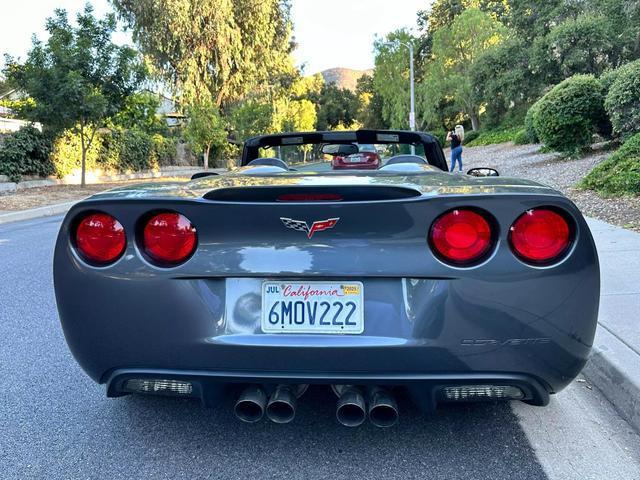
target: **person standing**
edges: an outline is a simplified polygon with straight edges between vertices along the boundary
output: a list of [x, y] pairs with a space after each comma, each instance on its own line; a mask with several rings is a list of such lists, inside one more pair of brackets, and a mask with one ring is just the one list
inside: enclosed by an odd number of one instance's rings
[[461, 125], [456, 125], [454, 130], [447, 133], [446, 140], [451, 142], [451, 161], [450, 172], [454, 171], [456, 163], [458, 163], [459, 171], [462, 172], [462, 143], [464, 139], [464, 127]]

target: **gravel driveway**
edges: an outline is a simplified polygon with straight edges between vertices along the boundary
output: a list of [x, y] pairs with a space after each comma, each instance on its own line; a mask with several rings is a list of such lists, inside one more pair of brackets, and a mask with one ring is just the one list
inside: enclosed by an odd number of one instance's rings
[[[631, 196], [604, 198], [592, 191], [579, 190], [575, 186], [592, 168], [604, 160], [612, 152], [598, 151], [578, 160], [569, 160], [556, 153], [539, 153], [540, 145], [531, 145], [517, 146], [512, 143], [504, 143], [495, 145], [465, 148], [463, 154], [464, 171], [474, 167], [484, 166], [496, 168], [502, 176], [510, 176], [530, 179], [553, 187], [561, 191], [574, 201], [584, 214], [620, 226], [640, 232], [640, 196]], [[447, 159], [449, 154], [447, 149]]]

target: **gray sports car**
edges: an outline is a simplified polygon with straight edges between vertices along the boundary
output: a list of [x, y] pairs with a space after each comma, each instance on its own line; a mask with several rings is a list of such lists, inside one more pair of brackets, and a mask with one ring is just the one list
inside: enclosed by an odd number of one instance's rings
[[[256, 137], [245, 142], [240, 167], [221, 174], [207, 173], [188, 182], [129, 186], [100, 193], [75, 205], [64, 219], [55, 248], [54, 275], [57, 306], [67, 342], [77, 361], [94, 381], [105, 384], [108, 397], [144, 393], [200, 398], [207, 406], [216, 404], [221, 394], [236, 392], [235, 415], [251, 423], [266, 417], [282, 424], [293, 420], [297, 404], [309, 384], [330, 385], [337, 397], [336, 416], [343, 425], [356, 426], [368, 419], [377, 426], [392, 426], [398, 418], [396, 395], [405, 391], [421, 408], [432, 409], [440, 402], [516, 399], [543, 406], [578, 374], [588, 358], [596, 325], [599, 297], [599, 270], [596, 249], [586, 222], [574, 204], [559, 192], [534, 182], [498, 176], [493, 169], [474, 169], [466, 175], [449, 174], [441, 146], [433, 136], [416, 132], [359, 130], [351, 132], [291, 133]], [[332, 169], [332, 157], [357, 164], [363, 150], [380, 156], [378, 169]]]

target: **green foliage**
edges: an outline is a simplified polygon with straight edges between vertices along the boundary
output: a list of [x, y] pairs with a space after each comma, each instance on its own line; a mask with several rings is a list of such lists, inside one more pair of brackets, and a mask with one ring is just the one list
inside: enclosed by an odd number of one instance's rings
[[350, 125], [355, 122], [358, 114], [358, 98], [354, 92], [344, 88], [339, 88], [332, 84], [323, 86], [317, 101], [318, 106], [316, 128], [318, 130], [329, 130], [334, 129], [339, 125]]
[[49, 157], [51, 147], [49, 141], [40, 131], [35, 128], [27, 125], [16, 132], [6, 135], [0, 145], [0, 175], [7, 175], [11, 181], [16, 182], [20, 181], [21, 177], [27, 175], [36, 175], [44, 177], [54, 173], [54, 169]]
[[534, 118], [538, 110], [540, 105], [540, 101], [537, 101], [529, 108], [525, 116], [524, 125], [528, 141], [528, 143], [539, 143], [540, 141], [535, 129], [534, 122]]
[[436, 129], [429, 132], [429, 133], [437, 138], [440, 144], [443, 148], [445, 147], [447, 143], [446, 138], [447, 134], [446, 130], [442, 129]]
[[162, 133], [167, 133], [167, 127], [165, 121], [156, 113], [160, 104], [160, 98], [155, 94], [148, 91], [145, 91], [132, 94], [125, 98], [122, 108], [115, 114], [110, 123], [117, 127], [124, 129], [138, 129], [149, 134]]
[[479, 56], [471, 71], [471, 83], [477, 96], [484, 101], [485, 108], [484, 121], [489, 127], [499, 125], [513, 111], [518, 110], [523, 113], [527, 105], [531, 104], [536, 98], [538, 90], [535, 76], [529, 71], [529, 52], [526, 45], [522, 39], [515, 37], [510, 37], [503, 42], [488, 49]]
[[581, 73], [599, 75], [608, 67], [612, 65], [611, 58], [613, 47], [608, 20], [601, 15], [583, 14], [574, 19], [569, 19], [552, 28], [548, 36], [547, 47], [547, 55], [555, 62], [561, 78], [566, 78], [572, 75]]
[[259, 101], [255, 99], [251, 99], [235, 107], [231, 112], [229, 119], [235, 133], [236, 140], [243, 141], [248, 138], [269, 132], [272, 121], [273, 109], [271, 104]]
[[[152, 169], [156, 169], [160, 166], [171, 165], [175, 164], [176, 154], [176, 140], [156, 134], [150, 134], [139, 129], [125, 130], [114, 128], [107, 131], [99, 133], [87, 152], [86, 159], [87, 170], [97, 169], [115, 173], [124, 173]], [[82, 149], [79, 135], [71, 131], [66, 131], [56, 139], [51, 156], [51, 161], [54, 167], [56, 175], [61, 178], [75, 173], [81, 168], [82, 160]]]
[[356, 94], [358, 98], [359, 106], [356, 120], [363, 128], [374, 129], [384, 129], [389, 127], [383, 119], [382, 112], [383, 100], [380, 94], [375, 90], [374, 86], [373, 77], [369, 75], [363, 75], [358, 79], [356, 89]]
[[392, 32], [383, 39], [379, 39], [374, 42], [375, 58], [375, 68], [373, 76], [373, 88], [380, 98], [381, 102], [381, 113], [383, 122], [392, 129], [408, 129], [409, 125], [408, 115], [410, 104], [409, 61], [407, 44], [416, 44], [416, 39], [407, 31], [403, 29]]
[[593, 135], [605, 116], [604, 107], [604, 99], [601, 84], [591, 75], [576, 75], [565, 80], [556, 86], [540, 100], [533, 116], [533, 123], [537, 135], [546, 146], [558, 151], [570, 153], [577, 153], [591, 145]]
[[[510, 127], [512, 128], [497, 129], [493, 130], [481, 131], [477, 138], [467, 143], [468, 147], [480, 146], [503, 143], [512, 141], [521, 128], [522, 127]], [[467, 136], [465, 135], [465, 141]]]
[[473, 131], [473, 130], [465, 133], [463, 144], [466, 145], [472, 142], [478, 138], [481, 134], [481, 131], [477, 130]]
[[629, 138], [623, 145], [606, 160], [597, 166], [585, 177], [581, 183], [581, 187], [596, 190], [605, 194], [640, 194], [640, 132]]
[[418, 25], [427, 34], [431, 34], [440, 29], [448, 27], [453, 23], [457, 16], [464, 12], [467, 8], [477, 8], [489, 14], [494, 18], [500, 20], [504, 18], [509, 10], [509, 2], [506, 0], [436, 0], [428, 10], [423, 10], [418, 12]]
[[40, 122], [50, 131], [57, 134], [69, 129], [79, 133], [82, 147], [83, 165], [82, 186], [84, 182], [85, 155], [93, 140], [97, 129], [105, 125], [107, 119], [117, 113], [122, 107], [127, 97], [134, 92], [144, 76], [144, 71], [138, 62], [136, 52], [130, 48], [117, 46], [110, 39], [117, 25], [113, 14], [101, 20], [94, 18], [92, 8], [88, 3], [83, 12], [77, 15], [77, 26], [70, 25], [65, 10], [56, 10], [53, 17], [47, 20], [46, 28], [49, 35], [46, 44], [35, 39], [25, 64], [20, 64], [8, 56], [5, 71], [8, 80], [26, 92], [35, 101], [26, 105], [21, 114], [31, 120]]
[[184, 136], [194, 152], [203, 152], [204, 168], [208, 168], [208, 160], [212, 148], [217, 149], [223, 148], [227, 141], [227, 135], [225, 123], [220, 114], [218, 107], [210, 100], [205, 100], [188, 105], [187, 112], [188, 121], [184, 132]]
[[472, 7], [459, 14], [449, 27], [440, 29], [434, 33], [433, 48], [434, 57], [426, 69], [425, 79], [419, 88], [419, 92], [425, 123], [432, 124], [437, 122], [437, 112], [433, 108], [439, 104], [433, 100], [451, 99], [458, 110], [469, 116], [474, 130], [479, 128], [478, 116], [481, 104], [473, 84], [472, 70], [479, 56], [488, 49], [500, 43], [507, 33], [503, 25], [488, 14]]
[[292, 27], [289, 15], [289, 2], [280, 0], [115, 0], [112, 4], [132, 29], [134, 39], [164, 78], [182, 92], [185, 100], [190, 103], [211, 100], [217, 107], [224, 107], [242, 99], [249, 92], [255, 93], [264, 86], [280, 83], [283, 77], [295, 73], [290, 56]]
[[516, 132], [516, 133], [513, 138], [513, 140], [514, 144], [519, 145], [523, 145], [527, 144], [532, 143], [529, 138], [528, 133], [527, 135], [527, 130], [523, 128]]
[[607, 112], [611, 120], [614, 132], [623, 137], [628, 137], [640, 131], [640, 59], [622, 67], [618, 72], [606, 95], [605, 106]]

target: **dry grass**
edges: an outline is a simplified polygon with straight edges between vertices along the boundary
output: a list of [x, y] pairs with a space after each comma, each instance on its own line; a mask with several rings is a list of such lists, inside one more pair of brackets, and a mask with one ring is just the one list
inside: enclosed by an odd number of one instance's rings
[[139, 183], [178, 181], [185, 181], [189, 177], [165, 177], [161, 178], [129, 180], [119, 182], [87, 185], [84, 189], [77, 185], [60, 185], [41, 187], [19, 190], [14, 193], [0, 196], [0, 211], [15, 211], [34, 208], [77, 200], [80, 200], [98, 192], [125, 185]]

